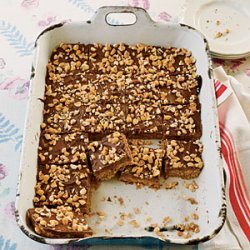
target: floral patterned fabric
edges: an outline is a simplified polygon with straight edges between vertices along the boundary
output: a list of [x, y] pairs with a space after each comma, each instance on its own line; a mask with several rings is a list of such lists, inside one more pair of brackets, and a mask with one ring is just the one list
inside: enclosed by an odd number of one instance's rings
[[[156, 21], [167, 22], [176, 19], [181, 11], [183, 0], [167, 1], [153, 0], [155, 1], [143, 0], [118, 0], [114, 1], [108, 0], [40, 0], [1, 0], [0, 3], [0, 249], [8, 250], [21, 249], [27, 250], [32, 249], [106, 249], [102, 246], [96, 247], [87, 246], [83, 247], [55, 246], [57, 247], [47, 246], [37, 243], [25, 236], [17, 226], [15, 221], [14, 206], [17, 178], [18, 173], [21, 147], [23, 134], [24, 120], [29, 88], [29, 81], [33, 48], [34, 42], [39, 33], [48, 26], [65, 20], [70, 21], [89, 20], [97, 8], [106, 5], [125, 5], [142, 7], [148, 11], [152, 18]], [[246, 88], [250, 88], [250, 58], [244, 58], [232, 61], [216, 59], [214, 61], [215, 66], [222, 65], [227, 72], [235, 77], [244, 84]], [[164, 245], [160, 243], [155, 248], [162, 249], [197, 249], [197, 246], [182, 246]], [[150, 249], [150, 246], [140, 244], [133, 249]], [[120, 249], [116, 246], [113, 246], [114, 249]], [[105, 247], [110, 250], [110, 245]]]

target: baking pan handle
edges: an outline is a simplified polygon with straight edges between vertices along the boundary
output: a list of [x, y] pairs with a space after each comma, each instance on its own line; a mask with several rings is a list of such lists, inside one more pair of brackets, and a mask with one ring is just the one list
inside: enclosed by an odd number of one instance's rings
[[127, 25], [117, 24], [111, 24], [107, 22], [107, 16], [112, 13], [116, 13], [114, 14], [121, 13], [131, 13], [135, 15], [136, 19], [137, 20], [133, 23], [128, 25], [150, 25], [154, 24], [154, 22], [150, 17], [146, 10], [142, 8], [125, 6], [106, 6], [98, 9], [95, 14], [91, 20], [91, 22], [99, 25], [120, 26], [126, 26], [127, 28]]

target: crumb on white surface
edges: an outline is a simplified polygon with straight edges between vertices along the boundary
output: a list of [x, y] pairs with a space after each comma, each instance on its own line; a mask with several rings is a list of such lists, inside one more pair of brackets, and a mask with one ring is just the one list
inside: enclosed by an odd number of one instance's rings
[[178, 185], [179, 183], [176, 181], [172, 181], [174, 182], [169, 182], [164, 185], [163, 187], [166, 189], [175, 189]]
[[138, 220], [132, 220], [128, 223], [130, 224], [135, 228], [139, 228], [140, 226], [140, 224], [136, 221]]
[[140, 209], [138, 208], [133, 208], [134, 213], [137, 215], [141, 213]]
[[221, 32], [219, 31], [215, 33], [215, 39], [216, 39], [227, 36], [231, 31], [231, 30], [227, 28], [225, 31]]
[[190, 204], [194, 205], [198, 204], [198, 202], [195, 198], [191, 197], [190, 197], [183, 198], [187, 201], [191, 203]]
[[192, 182], [186, 182], [185, 184], [185, 188], [191, 191], [191, 192], [195, 192], [199, 187], [199, 186], [194, 179]]

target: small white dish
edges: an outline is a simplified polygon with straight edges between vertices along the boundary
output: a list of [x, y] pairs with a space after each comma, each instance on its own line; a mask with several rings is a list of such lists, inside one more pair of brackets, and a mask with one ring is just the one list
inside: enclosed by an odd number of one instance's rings
[[205, 35], [208, 40], [213, 56], [223, 58], [234, 59], [250, 55], [250, 1], [248, 0], [187, 0], [184, 7], [182, 22], [199, 30]]

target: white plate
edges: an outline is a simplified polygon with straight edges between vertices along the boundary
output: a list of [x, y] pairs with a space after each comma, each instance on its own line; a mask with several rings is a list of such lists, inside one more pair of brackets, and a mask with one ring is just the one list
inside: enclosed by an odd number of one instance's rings
[[[212, 54], [216, 57], [231, 58], [240, 58], [249, 55], [250, 51], [250, 1], [248, 0], [187, 0], [184, 8], [183, 19], [183, 23], [187, 24], [201, 31], [205, 35], [208, 40]], [[215, 38], [218, 32], [222, 32], [222, 36]], [[227, 33], [227, 28], [229, 32]]]

